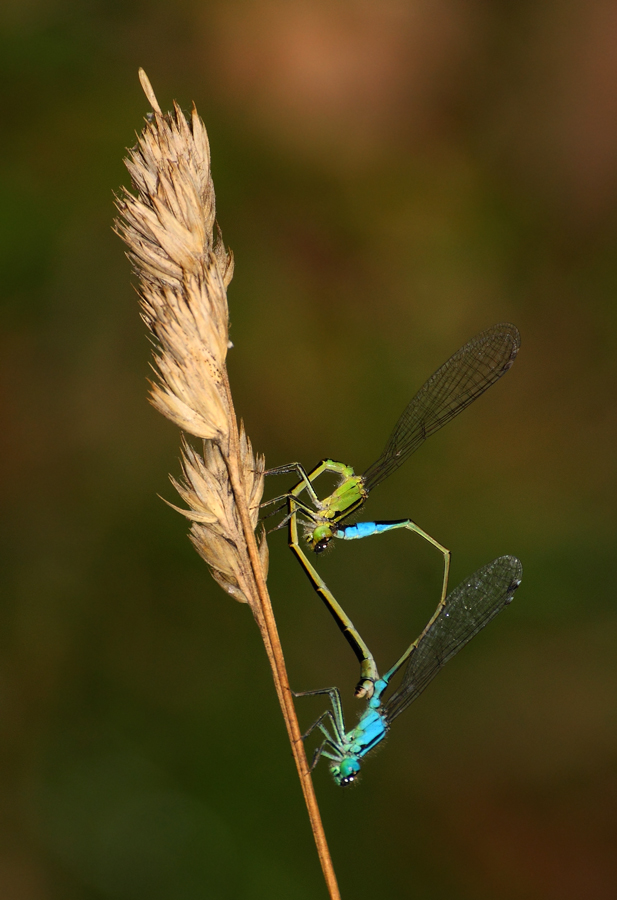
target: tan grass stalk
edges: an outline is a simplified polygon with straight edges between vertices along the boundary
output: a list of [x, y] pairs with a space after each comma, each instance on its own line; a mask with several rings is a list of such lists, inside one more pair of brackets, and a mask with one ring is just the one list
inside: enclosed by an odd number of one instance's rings
[[229, 345], [226, 289], [233, 275], [233, 256], [225, 249], [215, 218], [215, 202], [207, 134], [194, 106], [189, 119], [175, 103], [173, 113], [163, 114], [145, 73], [140, 69], [140, 81], [153, 110], [126, 161], [137, 196], [125, 191], [116, 201], [120, 214], [115, 227], [128, 246], [128, 253], [138, 277], [143, 318], [153, 337], [156, 380], [151, 386], [151, 403], [185, 432], [203, 440], [203, 450], [199, 452], [183, 437], [182, 448], [183, 481], [171, 480], [189, 509], [176, 509], [191, 520], [190, 537], [218, 584], [233, 598], [250, 606], [264, 641], [330, 898], [340, 898], [290, 691], [283, 654], [266, 585], [267, 547], [264, 533], [258, 543], [255, 536], [264, 478], [264, 457], [254, 456], [249, 440], [235, 415], [226, 368], [226, 356]]

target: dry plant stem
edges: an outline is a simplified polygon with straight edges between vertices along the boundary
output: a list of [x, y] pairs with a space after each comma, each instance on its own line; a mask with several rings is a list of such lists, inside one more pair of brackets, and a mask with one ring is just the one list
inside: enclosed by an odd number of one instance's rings
[[289, 686], [281, 645], [266, 585], [267, 545], [263, 538], [258, 546], [255, 536], [264, 481], [264, 459], [255, 455], [243, 427], [238, 427], [227, 374], [226, 357], [230, 345], [227, 289], [233, 274], [233, 255], [225, 249], [215, 216], [215, 200], [207, 133], [195, 107], [188, 118], [175, 103], [173, 113], [163, 114], [145, 73], [140, 69], [140, 80], [153, 110], [126, 161], [137, 195], [126, 192], [116, 199], [120, 215], [115, 228], [129, 247], [129, 256], [138, 275], [143, 318], [153, 337], [156, 380], [152, 383], [151, 403], [186, 433], [203, 441], [201, 453], [183, 438], [182, 458], [183, 480], [171, 480], [188, 509], [173, 506], [191, 521], [190, 539], [211, 570], [214, 579], [232, 599], [250, 605], [264, 643], [297, 768], [322, 869], [331, 900], [340, 898]]
[[[340, 894], [322, 822], [289, 684], [283, 653], [254, 534], [240, 481], [238, 466], [236, 462], [239, 458], [237, 420], [232, 411], [231, 419], [234, 424], [230, 433], [230, 447], [228, 470], [242, 524], [251, 566], [259, 599], [258, 609], [261, 614], [262, 621], [256, 616], [271, 665], [275, 685], [300, 780], [315, 842], [327, 887], [332, 900], [340, 900]], [[230, 410], [234, 409], [227, 378], [225, 382]]]

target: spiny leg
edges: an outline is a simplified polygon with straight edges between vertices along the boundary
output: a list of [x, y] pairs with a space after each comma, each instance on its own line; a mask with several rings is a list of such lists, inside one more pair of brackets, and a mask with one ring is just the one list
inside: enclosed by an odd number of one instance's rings
[[401, 520], [380, 522], [364, 522], [338, 529], [333, 536], [345, 540], [355, 540], [397, 529], [404, 528], [416, 533], [441, 552], [444, 558], [444, 572], [441, 595], [441, 601], [445, 600], [448, 584], [451, 552], [442, 545], [410, 519]]
[[[326, 471], [339, 471], [342, 464], [324, 460], [308, 473], [301, 464], [296, 462], [267, 470], [264, 474], [287, 474], [294, 471], [301, 479], [289, 492], [261, 503], [259, 508], [264, 508], [278, 502], [287, 503], [292, 496], [309, 520], [313, 520], [316, 514], [315, 510], [322, 510], [322, 505], [312, 485], [312, 481]], [[315, 509], [312, 508], [298, 498], [304, 489], [308, 493]], [[292, 513], [289, 513], [272, 531], [278, 530], [286, 525]], [[269, 515], [277, 514], [278, 509]]]
[[[315, 696], [327, 694], [330, 700], [332, 707], [332, 713], [334, 717], [334, 723], [335, 731], [342, 737], [345, 732], [345, 726], [340, 693], [337, 687], [318, 689], [301, 692], [296, 692], [292, 691], [293, 696], [297, 698], [308, 696]], [[308, 736], [304, 734], [303, 739]]]
[[[329, 740], [325, 740], [314, 752], [309, 771], [311, 773], [322, 756], [339, 763], [342, 758], [341, 753], [339, 748]], [[328, 752], [324, 747], [329, 746], [335, 751], [336, 755]]]
[[264, 475], [274, 475], [296, 473], [301, 480], [289, 493], [261, 505], [264, 506], [277, 500], [286, 499], [291, 493], [295, 496], [305, 489], [316, 507], [320, 507], [320, 502], [312, 485], [312, 481], [325, 470], [324, 463], [320, 463], [309, 474], [299, 462], [292, 463], [266, 470]]
[[[304, 515], [307, 520], [315, 523], [319, 520], [315, 511], [301, 501], [294, 497], [294, 505], [300, 508], [287, 513], [278, 525], [271, 529], [271, 532], [282, 529], [289, 521], [292, 515], [300, 514]], [[283, 506], [279, 506], [273, 513], [260, 517], [260, 522], [280, 512]], [[280, 498], [276, 498], [277, 500], [282, 499], [285, 501], [285, 505], [289, 510], [289, 502], [292, 496], [291, 493]], [[269, 504], [272, 501], [268, 501], [260, 506], [260, 508]]]
[[330, 612], [361, 665], [361, 676], [355, 690], [355, 696], [359, 698], [370, 698], [374, 691], [374, 683], [378, 676], [376, 664], [372, 654], [347, 615], [314, 567], [311, 564], [299, 545], [297, 525], [297, 514], [294, 508], [295, 498], [290, 498], [289, 541], [289, 546], [296, 555], [308, 578]]
[[298, 462], [292, 463], [266, 470], [264, 474], [269, 475], [287, 474], [295, 471], [301, 481], [286, 494], [262, 504], [262, 506], [293, 496], [297, 498], [302, 491], [306, 490], [317, 510], [323, 508], [312, 484], [320, 475], [326, 472], [342, 475], [351, 471], [345, 464], [332, 460], [322, 460], [316, 467], [309, 472]]
[[[302, 737], [303, 742], [317, 727], [326, 738], [315, 750], [309, 771], [313, 771], [322, 755], [330, 759], [338, 761], [341, 757], [342, 745], [345, 733], [345, 726], [340, 695], [338, 688], [320, 689], [302, 692], [292, 692], [295, 697], [312, 696], [328, 694], [333, 710], [326, 710], [310, 727]], [[329, 720], [335, 734], [336, 738], [331, 735], [324, 724], [324, 720]], [[331, 749], [335, 755], [326, 751], [326, 747]]]
[[326, 710], [309, 728], [302, 736], [302, 740], [305, 741], [315, 729], [319, 729], [326, 739], [331, 745], [335, 746], [337, 742], [330, 733], [323, 721], [328, 721], [334, 730], [340, 741], [344, 735], [339, 734], [339, 728], [336, 721], [336, 717], [331, 710]]
[[[315, 511], [311, 507], [299, 500], [292, 490], [292, 491], [263, 502], [259, 504], [259, 508], [264, 508], [280, 501], [282, 505], [285, 505], [291, 496], [295, 497], [297, 504], [305, 509], [310, 514], [314, 515]], [[305, 487], [300, 482], [299, 486], [302, 491]]]

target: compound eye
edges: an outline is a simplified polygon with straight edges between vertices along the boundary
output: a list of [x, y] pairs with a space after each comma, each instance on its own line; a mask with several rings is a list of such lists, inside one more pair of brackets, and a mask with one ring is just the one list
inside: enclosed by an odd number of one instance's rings
[[328, 545], [330, 539], [324, 538], [316, 543], [314, 548], [314, 552], [319, 553], [324, 551]]
[[343, 779], [342, 778], [341, 784], [342, 786], [346, 786], [352, 784], [356, 778], [356, 774], [355, 773], [350, 775]]

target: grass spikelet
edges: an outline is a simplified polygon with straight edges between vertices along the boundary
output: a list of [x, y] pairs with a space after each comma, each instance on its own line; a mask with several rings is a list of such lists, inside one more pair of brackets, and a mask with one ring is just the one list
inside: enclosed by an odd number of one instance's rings
[[149, 397], [154, 406], [186, 433], [202, 440], [201, 453], [182, 437], [182, 480], [171, 479], [187, 509], [172, 506], [190, 520], [190, 540], [208, 565], [215, 580], [232, 598], [249, 605], [261, 632], [294, 757], [328, 891], [332, 900], [340, 898], [289, 687], [283, 654], [266, 585], [268, 554], [264, 533], [258, 545], [255, 535], [264, 480], [264, 457], [255, 456], [243, 426], [237, 423], [226, 368], [226, 356], [229, 348], [227, 290], [233, 274], [233, 255], [225, 248], [215, 218], [215, 198], [210, 166], [210, 151], [205, 127], [194, 107], [188, 119], [175, 102], [173, 113], [163, 114], [145, 73], [140, 69], [140, 81], [153, 110], [126, 161], [136, 196], [125, 190], [116, 202], [120, 215], [114, 227], [125, 242], [138, 280], [142, 317], [153, 338], [155, 379]]
[[[212, 442], [205, 443], [203, 457], [194, 450], [188, 442], [183, 441], [182, 454], [183, 482], [170, 479], [189, 509], [184, 509], [168, 504], [192, 521], [190, 537], [195, 548], [211, 568], [211, 573], [219, 585], [236, 600], [249, 604], [251, 596], [251, 571], [246, 569], [242, 555], [236, 551], [243, 541], [242, 528], [223, 457], [217, 445]], [[253, 530], [257, 525], [259, 504], [263, 491], [263, 458], [254, 459], [250, 442], [241, 424], [240, 435], [240, 454], [249, 513]], [[267, 575], [267, 543], [263, 532], [259, 547], [264, 575]]]

